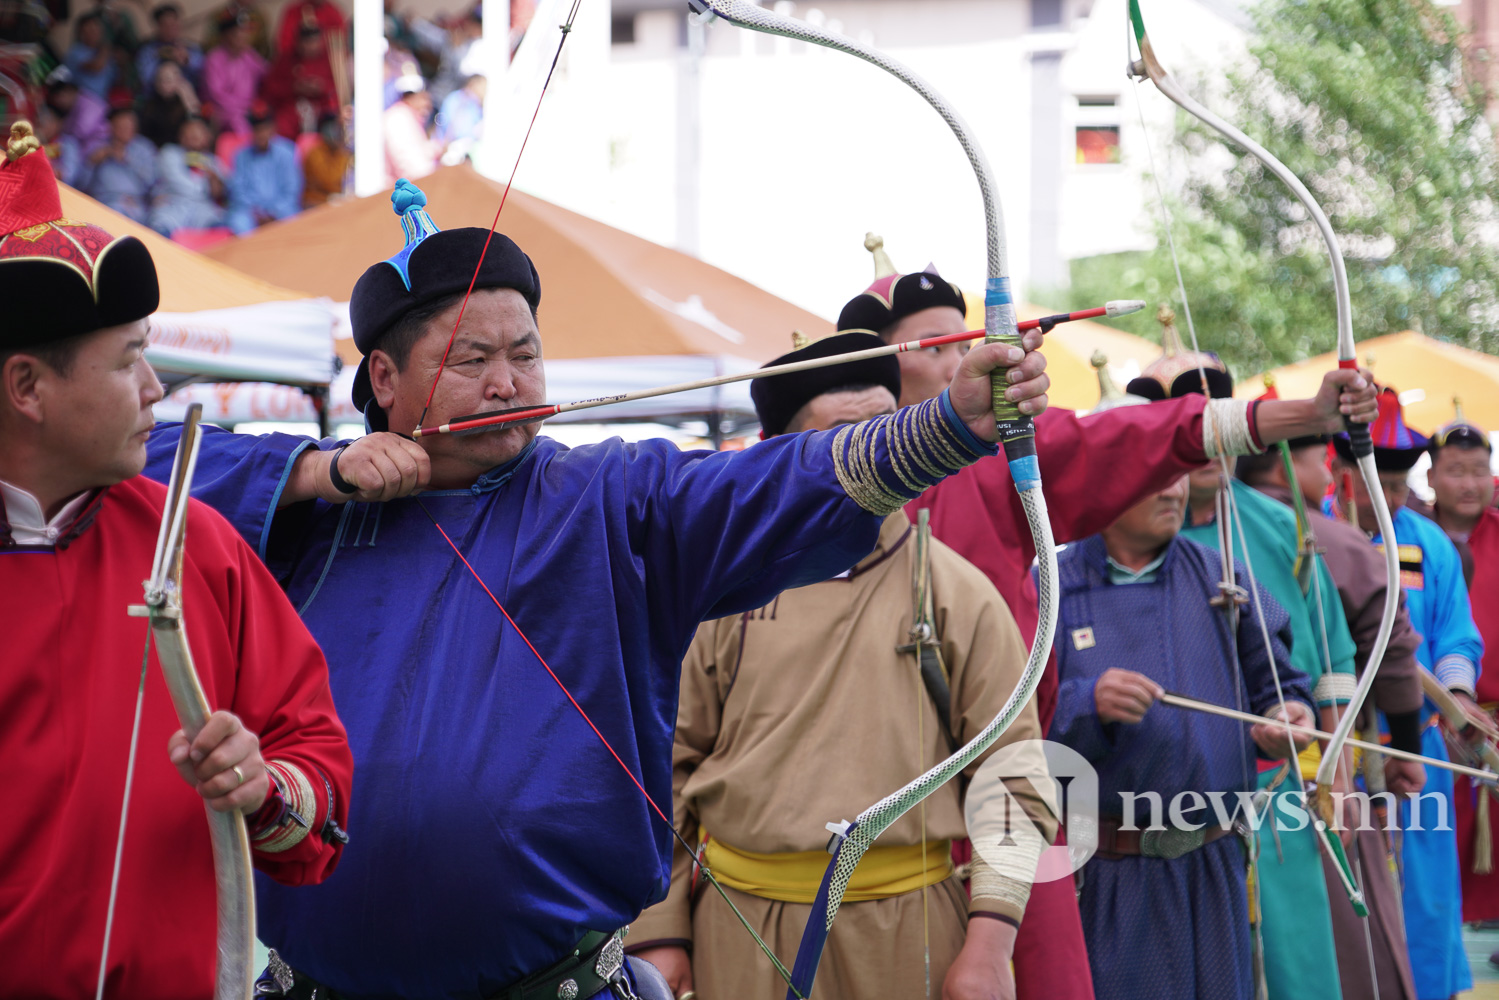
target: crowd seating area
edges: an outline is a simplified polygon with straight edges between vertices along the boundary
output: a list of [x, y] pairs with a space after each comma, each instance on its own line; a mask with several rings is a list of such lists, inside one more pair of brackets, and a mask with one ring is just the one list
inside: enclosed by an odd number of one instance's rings
[[[345, 195], [353, 174], [351, 32], [346, 12], [330, 0], [291, 0], [271, 27], [254, 0], [237, 0], [192, 19], [170, 0], [150, 9], [117, 0], [107, 0], [64, 23], [0, 22], [0, 105], [10, 118], [30, 117], [61, 180], [186, 246], [202, 248]], [[415, 179], [467, 157], [482, 133], [485, 84], [479, 7], [437, 20], [403, 17], [386, 4], [384, 152], [387, 182], [401, 175]], [[512, 44], [518, 41], [530, 17], [529, 2], [512, 0]]]

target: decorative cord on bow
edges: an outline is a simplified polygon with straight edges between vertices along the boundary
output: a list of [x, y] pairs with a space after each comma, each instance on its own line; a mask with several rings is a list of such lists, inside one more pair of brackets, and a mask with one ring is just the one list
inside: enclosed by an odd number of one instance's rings
[[[1315, 223], [1330, 255], [1337, 317], [1339, 368], [1357, 369], [1350, 297], [1341, 246], [1328, 218], [1301, 180], [1261, 145], [1193, 99], [1160, 63], [1147, 36], [1138, 0], [1129, 0], [1129, 11], [1140, 58], [1130, 64], [1130, 74], [1137, 78], [1148, 78], [1162, 94], [1186, 111], [1253, 155], [1291, 190]], [[1355, 693], [1323, 753], [1316, 777], [1319, 798], [1329, 796], [1343, 750], [1372, 686], [1389, 641], [1399, 601], [1399, 570], [1392, 517], [1379, 482], [1368, 425], [1345, 419], [1345, 427], [1374, 507], [1381, 535], [1386, 540], [1385, 555], [1388, 582], [1380, 628]]]
[[[981, 755], [1005, 732], [1035, 691], [1050, 650], [1057, 620], [1058, 594], [1056, 552], [1041, 486], [1032, 420], [1004, 398], [1006, 381], [993, 379], [994, 414], [1009, 465], [1033, 535], [1039, 559], [1039, 623], [1024, 674], [1001, 712], [969, 743], [901, 789], [865, 810], [851, 823], [829, 824], [835, 835], [829, 851], [834, 854], [814, 903], [793, 971], [788, 998], [809, 996], [828, 933], [854, 868], [879, 834]], [[717, 15], [737, 27], [806, 42], [850, 54], [883, 69], [915, 90], [949, 125], [973, 168], [982, 196], [986, 220], [988, 277], [985, 298], [986, 341], [1020, 345], [1011, 296], [1002, 212], [988, 162], [964, 121], [930, 85], [894, 59], [845, 37], [763, 9], [745, 0], [690, 0], [696, 9]]]
[[[150, 576], [145, 582], [144, 604], [129, 607], [129, 615], [148, 618], [149, 626], [132, 730], [129, 759], [108, 905], [96, 998], [102, 999], [132, 786], [133, 768], [139, 737], [147, 667], [152, 641], [180, 724], [189, 742], [195, 739], [211, 713], [185, 633], [181, 583], [189, 496], [201, 440], [201, 404], [193, 404], [185, 417], [170, 479]], [[214, 860], [217, 906], [217, 957], [214, 1000], [249, 1000], [253, 988], [255, 915], [251, 852], [245, 815], [238, 809], [219, 812], [205, 804]]]

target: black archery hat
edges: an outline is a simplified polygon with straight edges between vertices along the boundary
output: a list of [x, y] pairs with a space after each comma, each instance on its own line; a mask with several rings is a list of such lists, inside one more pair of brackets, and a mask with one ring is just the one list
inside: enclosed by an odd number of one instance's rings
[[[822, 394], [851, 386], [877, 385], [886, 387], [898, 399], [901, 391], [900, 364], [893, 354], [758, 379], [751, 383], [751, 394], [762, 428], [762, 435], [768, 438], [785, 432], [790, 421], [803, 406]], [[823, 358], [885, 346], [878, 336], [867, 330], [838, 333], [812, 342], [775, 359], [764, 367], [770, 367]]]
[[[474, 290], [508, 288], [521, 292], [534, 313], [539, 306], [541, 295], [539, 275], [529, 257], [507, 236], [474, 227], [442, 231], [437, 228], [426, 211], [427, 196], [411, 182], [401, 178], [392, 194], [392, 204], [406, 234], [406, 245], [398, 255], [370, 266], [356, 283], [350, 302], [350, 317], [355, 345], [364, 356], [355, 375], [352, 397], [355, 407], [363, 412], [373, 397], [368, 371], [368, 354], [379, 345], [380, 338], [400, 319], [414, 309], [452, 295], [466, 293], [472, 280]], [[476, 279], [473, 270], [483, 257]]]
[[953, 308], [966, 315], [967, 303], [960, 288], [942, 277], [931, 264], [924, 271], [907, 274], [897, 273], [883, 247], [883, 238], [871, 233], [866, 235], [864, 246], [874, 257], [876, 280], [846, 304], [840, 313], [837, 324], [838, 331], [881, 331], [909, 315], [934, 307], [945, 306]]

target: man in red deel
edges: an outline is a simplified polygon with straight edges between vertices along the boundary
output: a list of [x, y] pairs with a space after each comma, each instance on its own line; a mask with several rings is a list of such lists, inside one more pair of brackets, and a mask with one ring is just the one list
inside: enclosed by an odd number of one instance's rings
[[194, 500], [188, 514], [180, 593], [183, 627], [212, 714], [191, 744], [182, 733], [143, 619], [129, 614], [152, 567], [167, 489], [140, 476], [161, 386], [143, 354], [159, 294], [155, 265], [142, 242], [63, 217], [54, 176], [28, 125], [16, 124], [0, 167], [0, 591], [5, 607], [0, 662], [0, 768], [6, 775], [5, 809], [0, 810], [0, 951], [6, 996], [92, 997], [99, 979], [138, 693], [141, 713], [109, 948], [102, 967], [104, 996], [201, 999], [215, 992], [216, 874], [204, 808], [245, 814], [254, 866], [289, 885], [322, 881], [341, 857], [353, 761], [331, 698], [323, 655], [266, 569], [225, 520]]

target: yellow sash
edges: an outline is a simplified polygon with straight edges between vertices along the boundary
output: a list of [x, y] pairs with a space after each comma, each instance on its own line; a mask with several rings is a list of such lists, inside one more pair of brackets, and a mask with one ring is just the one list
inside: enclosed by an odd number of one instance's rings
[[[804, 904], [813, 902], [831, 857], [823, 850], [764, 854], [738, 849], [714, 837], [706, 843], [704, 861], [721, 884], [763, 898]], [[922, 845], [872, 845], [853, 872], [844, 899], [855, 902], [893, 897], [941, 882], [954, 874], [950, 841], [928, 841], [924, 867]]]
[[1320, 744], [1315, 739], [1309, 746], [1298, 755], [1299, 766], [1303, 780], [1315, 780], [1322, 758]]

